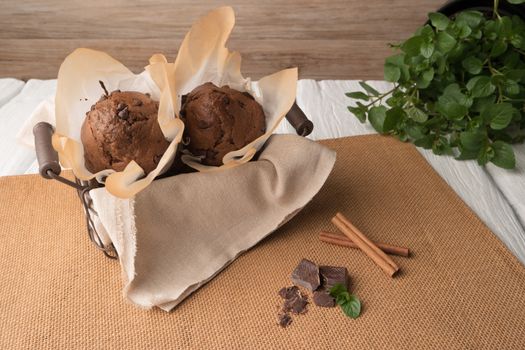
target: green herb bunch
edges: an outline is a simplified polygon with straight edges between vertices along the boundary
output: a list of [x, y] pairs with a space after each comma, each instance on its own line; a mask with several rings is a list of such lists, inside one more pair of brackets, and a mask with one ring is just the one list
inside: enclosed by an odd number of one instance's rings
[[[501, 168], [515, 168], [515, 157], [510, 144], [525, 140], [525, 22], [517, 16], [501, 16], [498, 12], [498, 0], [496, 0], [491, 14], [474, 11], [464, 11], [451, 18], [439, 13], [429, 13], [429, 23], [420, 28], [411, 38], [397, 45], [392, 45], [398, 53], [387, 58], [384, 67], [384, 79], [395, 84], [393, 89], [385, 93], [380, 93], [365, 82], [359, 83], [366, 92], [350, 92], [345, 95], [357, 100], [356, 105], [347, 108], [362, 122], [368, 120], [379, 133], [394, 135], [404, 141], [411, 141], [417, 146], [432, 150], [437, 155], [454, 155], [458, 159], [476, 159], [481, 166], [490, 161]], [[507, 0], [513, 3], [523, 3], [525, 0]]]
[[343, 284], [337, 283], [329, 291], [330, 295], [336, 299], [336, 303], [340, 306], [343, 312], [349, 317], [355, 319], [360, 316], [361, 308], [361, 304], [359, 299], [354, 295], [349, 293], [347, 289]]

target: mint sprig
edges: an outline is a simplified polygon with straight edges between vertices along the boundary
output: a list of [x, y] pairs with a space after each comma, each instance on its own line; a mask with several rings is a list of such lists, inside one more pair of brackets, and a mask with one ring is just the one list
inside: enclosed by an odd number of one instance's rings
[[355, 319], [360, 315], [361, 309], [361, 304], [359, 299], [354, 295], [349, 293], [346, 287], [338, 283], [333, 286], [330, 290], [330, 295], [336, 299], [336, 303], [340, 306], [344, 313], [349, 317]]
[[[386, 59], [384, 67], [384, 79], [395, 84], [392, 90], [381, 93], [365, 82], [359, 82], [363, 91], [346, 93], [356, 103], [348, 109], [362, 122], [368, 121], [379, 133], [393, 135], [404, 141], [413, 142], [416, 146], [431, 149], [436, 155], [454, 155], [458, 160], [475, 159], [481, 165], [491, 162], [499, 167], [511, 169], [517, 164], [511, 144], [525, 141], [525, 21], [517, 16], [501, 16], [498, 12], [499, 0], [495, 0], [492, 14], [475, 11], [464, 11], [450, 18], [440, 13], [429, 13], [429, 24], [418, 29], [414, 35], [403, 42], [393, 46], [397, 52]], [[512, 3], [525, 3], [525, 0], [507, 0]]]

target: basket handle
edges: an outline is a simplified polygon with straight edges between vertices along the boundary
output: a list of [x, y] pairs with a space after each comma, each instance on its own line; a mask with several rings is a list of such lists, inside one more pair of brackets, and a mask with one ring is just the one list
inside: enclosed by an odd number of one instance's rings
[[[39, 172], [41, 176], [47, 179], [53, 179], [55, 174], [57, 177], [61, 172], [61, 167], [59, 163], [58, 153], [55, 150], [52, 145], [52, 136], [54, 132], [52, 125], [46, 122], [39, 122], [33, 127], [33, 131], [35, 143], [36, 154], [39, 167]], [[53, 173], [50, 176], [49, 172]]]
[[[35, 146], [37, 159], [39, 166], [39, 172], [41, 176], [47, 179], [55, 178], [55, 175], [60, 175], [61, 171], [61, 167], [59, 163], [58, 153], [54, 149], [52, 145], [52, 136], [54, 132], [52, 125], [46, 122], [38, 122], [33, 128], [33, 132], [35, 140]], [[290, 111], [286, 114], [286, 118], [294, 128], [298, 135], [305, 136], [309, 135], [313, 129], [313, 124], [295, 102], [294, 103]], [[52, 175], [49, 174], [50, 170], [54, 174]]]
[[286, 115], [286, 118], [288, 121], [295, 129], [297, 134], [301, 136], [305, 136], [309, 135], [312, 131], [314, 126], [313, 124], [295, 102], [290, 110]]

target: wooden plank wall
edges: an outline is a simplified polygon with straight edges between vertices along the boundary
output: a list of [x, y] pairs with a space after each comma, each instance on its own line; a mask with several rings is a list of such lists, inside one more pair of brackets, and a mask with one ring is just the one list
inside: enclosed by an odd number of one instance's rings
[[161, 52], [173, 60], [180, 42], [194, 20], [217, 6], [225, 4], [233, 6], [236, 12], [237, 22], [230, 40], [229, 48], [241, 51], [243, 58], [243, 73], [255, 79], [283, 68], [299, 66], [301, 78], [326, 79], [381, 79], [383, 59], [391, 52], [387, 45], [407, 37], [424, 21], [428, 12], [437, 9], [444, 0], [250, 0], [222, 2], [199, 0], [45, 0], [0, 0], [0, 77], [33, 78], [54, 78], [64, 57], [76, 47], [88, 47], [106, 51], [136, 72], [141, 71], [151, 54]]

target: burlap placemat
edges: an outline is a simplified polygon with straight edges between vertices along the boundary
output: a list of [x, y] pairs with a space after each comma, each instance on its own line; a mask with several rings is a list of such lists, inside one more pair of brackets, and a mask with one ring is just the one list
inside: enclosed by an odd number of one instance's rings
[[[525, 344], [523, 325], [525, 318], [525, 270], [518, 262], [431, 168], [412, 146], [381, 136], [364, 136], [322, 142], [338, 151], [336, 167], [322, 190], [300, 214], [249, 252], [245, 253], [217, 277], [169, 313], [158, 310], [144, 311], [126, 303], [121, 296], [120, 268], [116, 262], [108, 260], [89, 243], [85, 232], [84, 219], [75, 191], [61, 184], [31, 176], [0, 178], [0, 349], [29, 348], [49, 349], [68, 348], [229, 348], [241, 349], [254, 348], [328, 348], [517, 349]], [[353, 292], [363, 300], [363, 311], [360, 319], [350, 320], [337, 309], [325, 309], [311, 306], [307, 314], [295, 317], [292, 325], [283, 330], [275, 322], [280, 301], [276, 291], [289, 283], [289, 274], [301, 258], [307, 258], [322, 264], [345, 265], [349, 270]], [[329, 219], [339, 210], [373, 239], [410, 247], [414, 254], [410, 259], [394, 257], [403, 270], [395, 279], [389, 278], [361, 252], [318, 242], [317, 234], [322, 229], [333, 229]]]

